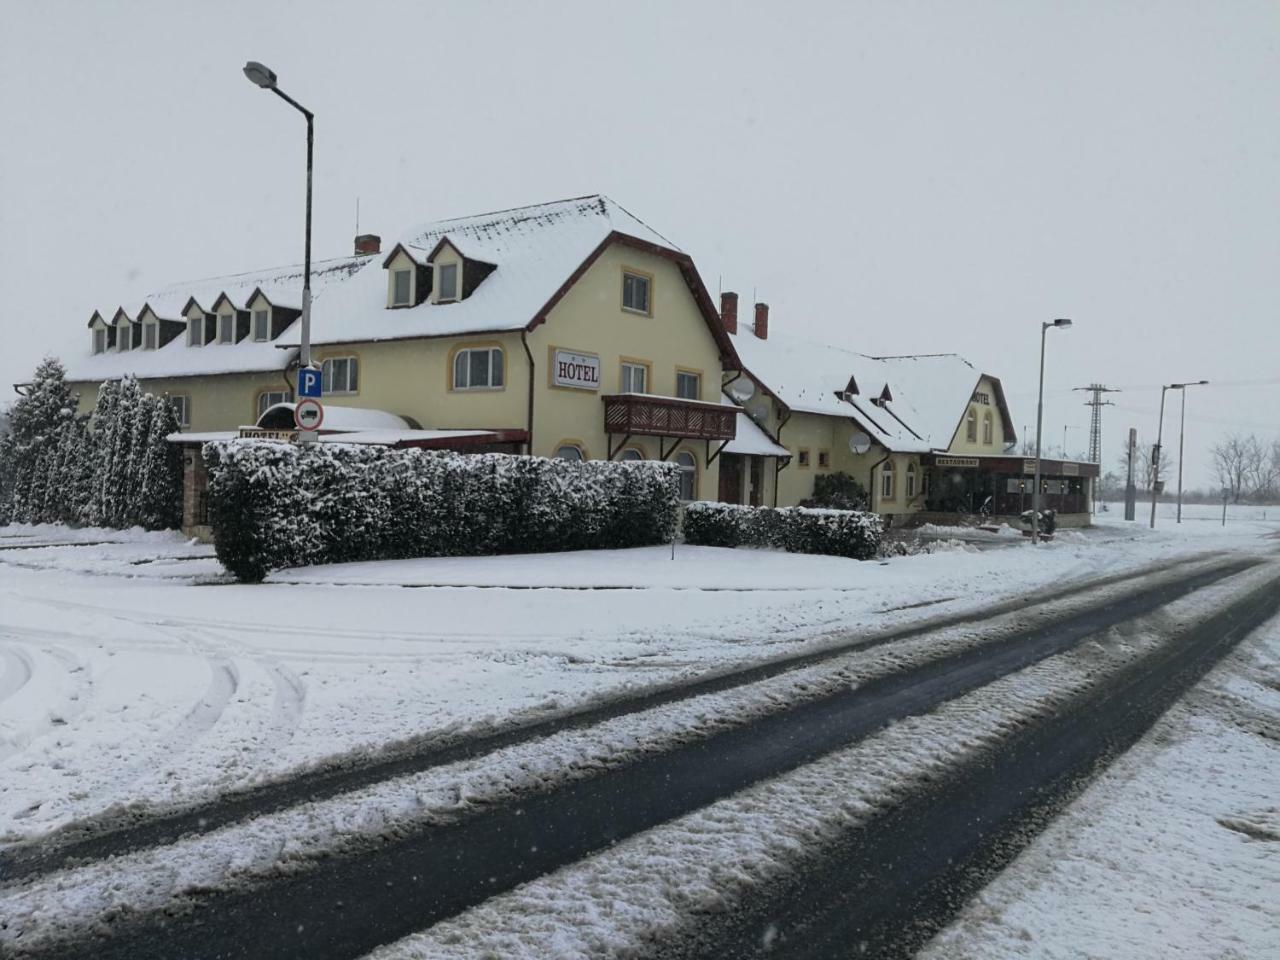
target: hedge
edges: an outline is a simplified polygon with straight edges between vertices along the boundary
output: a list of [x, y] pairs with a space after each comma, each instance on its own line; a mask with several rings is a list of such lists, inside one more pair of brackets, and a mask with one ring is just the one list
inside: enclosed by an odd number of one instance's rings
[[878, 516], [865, 512], [826, 509], [753, 507], [700, 501], [688, 505], [684, 511], [683, 530], [686, 542], [695, 545], [734, 547], [742, 545], [780, 548], [790, 552], [831, 555], [863, 560], [877, 556], [881, 536], [881, 523]]
[[209, 471], [208, 505], [218, 560], [242, 582], [259, 582], [270, 570], [293, 566], [368, 560], [629, 547], [670, 542], [676, 530], [679, 503], [677, 466], [658, 462], [579, 462], [502, 454], [473, 455], [345, 444], [292, 444], [248, 439], [206, 443], [203, 456]]

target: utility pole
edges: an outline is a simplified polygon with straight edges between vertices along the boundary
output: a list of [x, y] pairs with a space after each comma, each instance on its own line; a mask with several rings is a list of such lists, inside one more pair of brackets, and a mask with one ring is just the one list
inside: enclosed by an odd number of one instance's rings
[[[1101, 463], [1102, 449], [1102, 406], [1114, 405], [1111, 401], [1102, 399], [1103, 393], [1120, 392], [1119, 388], [1111, 388], [1098, 383], [1093, 383], [1086, 387], [1072, 388], [1077, 391], [1085, 391], [1092, 394], [1092, 399], [1085, 401], [1085, 405], [1092, 408], [1090, 430], [1089, 453], [1089, 461], [1099, 465], [1099, 475], [1102, 473]], [[1091, 504], [1096, 507], [1096, 490], [1091, 498]]]

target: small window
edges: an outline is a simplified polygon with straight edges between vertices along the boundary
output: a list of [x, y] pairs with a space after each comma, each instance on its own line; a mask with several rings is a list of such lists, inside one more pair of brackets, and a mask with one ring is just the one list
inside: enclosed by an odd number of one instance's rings
[[993, 420], [991, 412], [985, 412], [983, 422], [983, 445], [991, 445], [993, 442]]
[[143, 345], [144, 349], [152, 350], [158, 348], [158, 325], [154, 323], [146, 323], [143, 327]]
[[623, 277], [623, 296], [622, 303], [624, 309], [640, 313], [649, 314], [651, 309], [651, 278], [636, 273], [624, 272]]
[[333, 358], [324, 360], [322, 366], [322, 389], [325, 394], [355, 393], [358, 388], [358, 360], [352, 356], [343, 358]]
[[266, 411], [277, 404], [290, 402], [291, 398], [290, 392], [284, 391], [265, 391], [259, 394], [257, 402], [257, 414], [255, 421], [260, 419]]
[[683, 399], [700, 400], [701, 389], [700, 385], [701, 379], [699, 374], [677, 370], [676, 379], [676, 396]]
[[102, 328], [95, 328], [93, 332], [93, 354], [99, 354], [105, 352], [107, 345], [107, 331]]
[[187, 322], [187, 342], [188, 346], [203, 346], [204, 317], [189, 318]]
[[117, 328], [117, 351], [122, 352], [132, 349], [132, 324], [125, 323]]
[[559, 447], [555, 453], [556, 458], [572, 461], [581, 461], [585, 459], [583, 451], [580, 447], [574, 444], [567, 444]]
[[457, 299], [457, 278], [458, 268], [457, 264], [442, 264], [437, 268], [439, 281], [437, 297], [437, 301], [451, 301]]
[[621, 370], [621, 392], [642, 394], [647, 392], [647, 369], [646, 365], [623, 362]]
[[915, 463], [908, 464], [906, 475], [906, 494], [907, 498], [911, 498], [915, 496], [916, 492], [917, 477]]
[[394, 270], [392, 277], [393, 283], [393, 292], [392, 303], [396, 306], [407, 305], [411, 304], [411, 271], [407, 269]]
[[221, 344], [230, 344], [235, 342], [235, 326], [236, 318], [234, 314], [227, 315], [219, 315], [218, 322], [218, 342]]
[[253, 337], [255, 341], [264, 342], [270, 339], [269, 314], [269, 309], [255, 309], [253, 316]]
[[675, 463], [679, 469], [679, 496], [682, 501], [692, 501], [695, 497], [697, 468], [693, 455], [687, 452], [680, 452], [675, 458]]
[[500, 347], [462, 350], [455, 354], [453, 372], [453, 390], [497, 389], [504, 386], [504, 355]]
[[810, 450], [806, 448], [800, 448], [798, 451], [798, 466], [802, 468], [806, 468], [810, 466], [811, 461], [810, 456]]
[[969, 442], [977, 442], [978, 435], [977, 428], [977, 412], [970, 408], [966, 420], [966, 437]]
[[190, 427], [190, 397], [186, 395], [170, 395], [168, 398], [173, 408], [180, 427], [185, 428]]
[[645, 459], [643, 453], [639, 450], [635, 448], [627, 448], [622, 451], [619, 457], [620, 461], [641, 461]]
[[830, 466], [830, 452], [827, 450], [818, 450], [818, 467], [821, 469], [828, 469]]
[[894, 498], [895, 482], [893, 466], [891, 460], [884, 464], [881, 480], [881, 498], [888, 500]]

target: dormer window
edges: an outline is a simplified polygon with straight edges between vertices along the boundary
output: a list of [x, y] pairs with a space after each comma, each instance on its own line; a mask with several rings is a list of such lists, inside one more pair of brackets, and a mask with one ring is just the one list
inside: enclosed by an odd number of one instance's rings
[[437, 291], [437, 302], [453, 301], [458, 299], [457, 286], [458, 266], [455, 262], [448, 264], [442, 264], [437, 267], [438, 278]]
[[98, 327], [93, 330], [93, 354], [100, 354], [106, 351], [107, 347], [107, 330], [102, 327]]
[[412, 304], [412, 271], [408, 269], [397, 269], [392, 272], [392, 306], [408, 306]]
[[231, 344], [235, 342], [235, 324], [236, 318], [234, 314], [218, 315], [218, 344]]
[[132, 349], [132, 325], [127, 322], [118, 326], [117, 331], [117, 348], [118, 352], [124, 352]]
[[265, 308], [256, 308], [253, 313], [253, 339], [258, 342], [264, 342], [270, 339], [270, 311]]
[[204, 319], [202, 315], [201, 316], [189, 317], [187, 321], [187, 346], [204, 346]]
[[159, 330], [158, 323], [149, 323], [143, 324], [143, 349], [152, 350], [158, 348]]

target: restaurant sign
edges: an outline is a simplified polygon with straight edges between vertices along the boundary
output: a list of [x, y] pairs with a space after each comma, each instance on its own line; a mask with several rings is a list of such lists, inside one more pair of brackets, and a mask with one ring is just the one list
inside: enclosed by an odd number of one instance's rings
[[959, 467], [974, 468], [978, 467], [979, 463], [978, 459], [973, 457], [938, 456], [935, 461], [935, 464], [940, 467]]
[[600, 386], [600, 359], [598, 355], [582, 353], [563, 349], [556, 349], [553, 354], [552, 363], [552, 381], [555, 386], [559, 387], [597, 391]]

